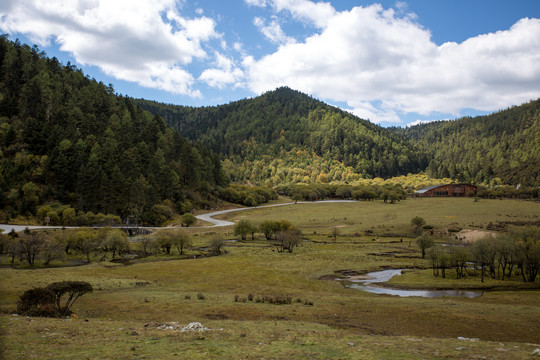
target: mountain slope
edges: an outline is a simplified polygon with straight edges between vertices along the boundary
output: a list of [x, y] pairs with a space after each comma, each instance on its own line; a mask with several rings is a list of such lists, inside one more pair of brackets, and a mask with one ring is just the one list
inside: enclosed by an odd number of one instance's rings
[[284, 87], [264, 94], [254, 99], [247, 99], [220, 106], [197, 108], [167, 105], [144, 100], [136, 100], [140, 107], [163, 117], [168, 124], [190, 139], [199, 141], [221, 155], [225, 159], [225, 168], [233, 180], [276, 185], [283, 183], [342, 180], [352, 180], [362, 177], [386, 177], [417, 172], [427, 167], [427, 159], [407, 140], [383, 128], [314, 99], [297, 91]]
[[431, 160], [427, 169], [429, 175], [436, 177], [447, 177], [456, 178], [462, 181], [477, 183], [493, 183], [518, 184], [534, 186], [540, 185], [540, 99], [522, 105], [513, 107], [490, 115], [471, 118], [464, 118], [452, 121], [442, 121], [419, 125], [404, 129], [395, 129], [396, 133], [404, 136], [415, 143], [420, 149], [429, 155]]
[[114, 214], [132, 222], [158, 223], [172, 212], [189, 210], [191, 204], [184, 196], [199, 191], [207, 198], [216, 186], [224, 183], [220, 160], [216, 155], [200, 145], [194, 145], [166, 126], [162, 119], [138, 108], [131, 99], [116, 96], [112, 88], [90, 79], [72, 65], [62, 66], [55, 58], [49, 59], [38, 48], [11, 42], [5, 36], [0, 39], [0, 222], [19, 216], [29, 216], [35, 214], [39, 206], [45, 203], [52, 203], [59, 213], [70, 207], [81, 215], [89, 212]]

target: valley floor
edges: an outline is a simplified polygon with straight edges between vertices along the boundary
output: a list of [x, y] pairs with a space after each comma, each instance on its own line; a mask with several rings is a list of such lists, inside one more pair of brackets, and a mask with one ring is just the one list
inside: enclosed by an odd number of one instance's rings
[[[127, 359], [392, 359], [452, 359], [475, 358], [498, 359], [528, 359], [540, 345], [540, 301], [538, 280], [526, 290], [516, 290], [524, 285], [518, 277], [503, 281], [491, 279], [482, 285], [478, 276], [456, 281], [450, 273], [446, 279], [434, 278], [411, 239], [380, 235], [406, 230], [412, 214], [419, 214], [438, 228], [472, 223], [479, 229], [489, 223], [509, 219], [536, 220], [540, 204], [530, 202], [488, 201], [478, 207], [469, 199], [405, 201], [395, 206], [381, 203], [309, 204], [248, 210], [224, 215], [230, 222], [244, 218], [259, 222], [268, 219], [288, 219], [302, 228], [307, 240], [292, 253], [279, 253], [263, 239], [228, 243], [225, 254], [212, 257], [179, 260], [136, 262], [126, 265], [100, 261], [77, 267], [40, 268], [0, 268], [0, 312], [3, 357], [7, 359], [91, 359], [104, 358]], [[407, 298], [373, 294], [344, 287], [340, 281], [325, 280], [344, 270], [354, 270], [361, 273], [385, 268], [406, 268], [415, 269], [390, 282], [398, 286], [459, 287], [489, 289], [479, 298]], [[30, 318], [13, 315], [18, 296], [27, 289], [63, 280], [89, 281], [95, 290], [79, 299], [73, 309], [77, 316], [69, 319]], [[215, 237], [233, 238], [231, 227], [190, 229], [196, 246], [202, 246]], [[160, 325], [172, 322], [184, 326], [196, 321], [213, 330], [201, 332], [183, 332], [178, 329], [159, 329]], [[279, 305], [260, 301], [264, 298], [290, 297], [292, 303]], [[342, 226], [337, 242], [330, 237], [331, 226]], [[365, 236], [365, 230], [372, 230], [373, 235]]]

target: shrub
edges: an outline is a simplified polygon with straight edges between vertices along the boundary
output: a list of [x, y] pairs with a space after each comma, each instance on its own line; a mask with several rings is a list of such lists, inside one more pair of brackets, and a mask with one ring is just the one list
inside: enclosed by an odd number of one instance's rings
[[226, 252], [224, 248], [224, 240], [220, 238], [216, 238], [212, 240], [211, 239], [210, 248], [210, 253], [213, 255], [219, 255]]
[[183, 224], [187, 227], [188, 227], [196, 223], [197, 221], [196, 217], [192, 214], [190, 213], [186, 213], [181, 216], [181, 220]]
[[34, 288], [25, 291], [20, 297], [17, 306], [17, 312], [22, 315], [33, 316], [54, 317], [58, 315], [54, 305], [55, 298], [54, 294], [49, 289], [43, 288]]
[[[36, 288], [30, 289], [24, 292], [19, 299], [17, 306], [17, 310], [21, 315], [32, 316], [57, 317], [71, 314], [71, 308], [75, 302], [80, 296], [93, 291], [92, 287], [89, 283], [81, 281], [64, 281], [49, 284], [46, 288]], [[62, 297], [67, 294], [66, 301], [62, 304]]]
[[284, 304], [292, 304], [292, 297], [284, 295], [276, 295], [270, 296], [265, 294], [262, 298], [261, 302], [266, 303], [279, 305]]
[[420, 230], [425, 224], [426, 226], [426, 221], [421, 217], [417, 216], [411, 219], [411, 225], [414, 227], [417, 234], [420, 234]]

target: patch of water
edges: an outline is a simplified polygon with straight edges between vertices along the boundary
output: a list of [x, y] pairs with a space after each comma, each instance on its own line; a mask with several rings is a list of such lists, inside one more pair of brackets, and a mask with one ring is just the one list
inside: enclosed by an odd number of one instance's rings
[[381, 294], [396, 295], [402, 297], [409, 297], [416, 296], [429, 298], [446, 296], [455, 297], [462, 297], [473, 298], [481, 296], [484, 292], [478, 291], [452, 290], [412, 290], [410, 289], [406, 290], [391, 288], [372, 286], [368, 284], [372, 284], [385, 282], [395, 276], [401, 275], [403, 269], [392, 269], [390, 270], [386, 270], [368, 273], [366, 275], [366, 279], [356, 280], [351, 280], [351, 283], [348, 287], [376, 294]]

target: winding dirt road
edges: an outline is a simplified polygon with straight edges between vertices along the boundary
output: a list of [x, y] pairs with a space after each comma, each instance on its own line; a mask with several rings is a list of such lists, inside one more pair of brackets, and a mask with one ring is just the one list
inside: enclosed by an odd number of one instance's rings
[[[264, 208], [291, 205], [295, 205], [295, 202], [285, 203], [259, 206], [253, 207], [237, 208], [212, 212], [194, 216], [198, 219], [213, 224], [213, 225], [197, 227], [191, 227], [194, 228], [199, 228], [218, 227], [231, 226], [235, 224], [234, 222], [223, 220], [215, 219], [212, 217], [230, 213], [240, 211]], [[41, 229], [79, 228], [77, 227], [47, 226], [14, 225], [0, 224], [0, 228], [4, 233], [8, 233], [12, 231], [18, 232], [23, 231], [26, 227], [30, 230]], [[330, 203], [337, 203], [358, 202], [354, 200], [322, 200], [320, 201], [300, 201], [296, 204]], [[151, 230], [181, 228], [179, 227], [143, 227]]]

